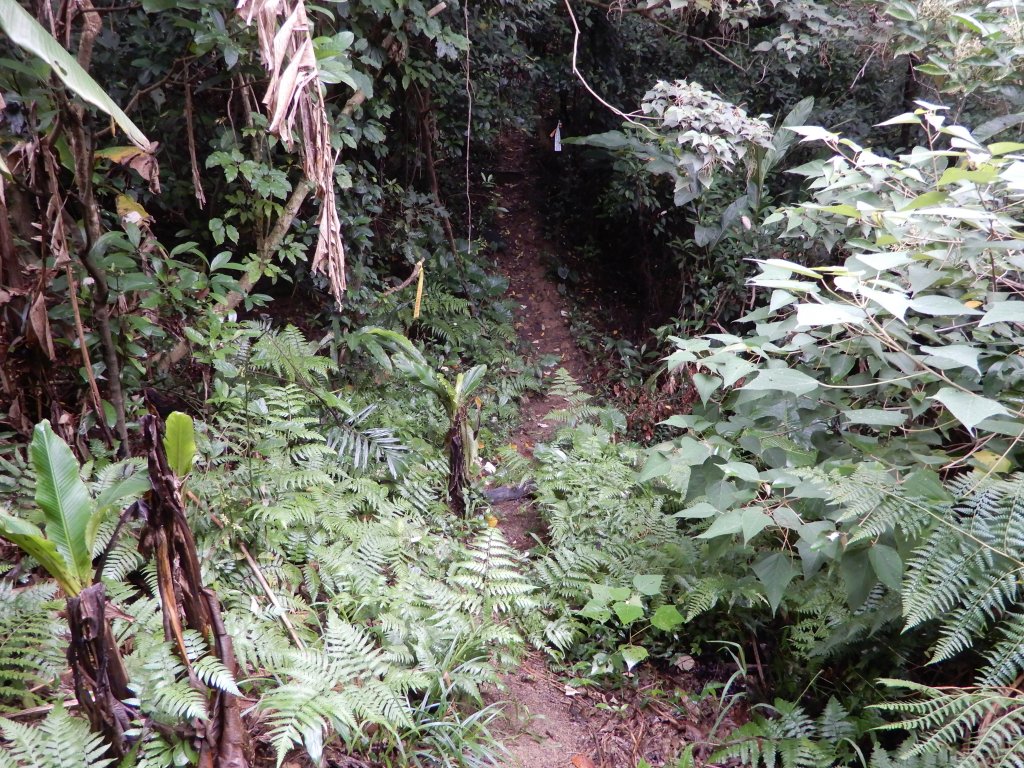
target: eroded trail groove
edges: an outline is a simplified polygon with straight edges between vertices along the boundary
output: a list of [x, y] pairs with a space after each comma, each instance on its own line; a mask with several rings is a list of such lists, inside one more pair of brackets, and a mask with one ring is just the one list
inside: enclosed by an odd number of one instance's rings
[[[506, 213], [500, 214], [497, 223], [505, 245], [497, 265], [509, 281], [509, 296], [516, 304], [515, 323], [522, 340], [530, 344], [535, 355], [561, 358], [558, 363], [544, 370], [547, 376], [561, 365], [581, 383], [585, 380], [586, 366], [584, 356], [573, 340], [569, 322], [569, 303], [549, 277], [545, 257], [555, 248], [543, 235], [538, 203], [541, 195], [532, 172], [526, 135], [506, 135], [502, 141], [500, 199]], [[558, 679], [548, 671], [543, 657], [536, 651], [525, 658], [519, 670], [503, 676], [504, 691], [498, 695], [509, 703], [497, 728], [510, 755], [510, 768], [550, 768], [573, 765], [573, 758], [592, 750], [592, 734], [580, 707]], [[558, 425], [543, 418], [562, 404], [558, 399], [543, 394], [531, 397], [522, 409], [522, 424], [512, 440], [521, 454], [530, 458], [534, 446], [552, 439]], [[501, 527], [511, 543], [523, 552], [532, 548], [543, 533], [540, 517], [529, 497], [495, 505]]]
[[[684, 743], [703, 740], [710, 725], [709, 713], [695, 705], [685, 704], [688, 716], [659, 700], [654, 691], [701, 689], [691, 674], [650, 668], [639, 671], [631, 684], [622, 690], [574, 686], [549, 669], [544, 655], [534, 650], [525, 657], [519, 669], [502, 676], [502, 690], [490, 691], [488, 699], [506, 703], [504, 713], [494, 725], [494, 732], [509, 752], [507, 768], [634, 768], [642, 758], [652, 765], [661, 765], [678, 754]], [[516, 304], [515, 321], [522, 342], [531, 346], [535, 359], [544, 361], [545, 380], [563, 366], [584, 389], [590, 389], [595, 365], [575, 343], [570, 324], [571, 303], [557, 288], [553, 266], [559, 248], [543, 234], [542, 198], [525, 135], [503, 137], [499, 187], [500, 201], [506, 212], [498, 218], [499, 235], [505, 244], [496, 264], [509, 281], [508, 295]], [[513, 546], [526, 554], [545, 540], [544, 523], [534, 501], [528, 496], [494, 505], [500, 527]], [[523, 404], [521, 425], [511, 440], [521, 455], [531, 459], [535, 446], [552, 441], [560, 425], [545, 416], [565, 406], [565, 400], [542, 392]]]

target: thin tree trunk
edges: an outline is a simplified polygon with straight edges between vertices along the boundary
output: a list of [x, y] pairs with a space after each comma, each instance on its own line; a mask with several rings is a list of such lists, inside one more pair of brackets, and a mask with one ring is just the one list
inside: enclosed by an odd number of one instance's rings
[[[115, 411], [117, 435], [121, 442], [118, 453], [122, 457], [127, 455], [128, 447], [125, 400], [122, 386], [120, 363], [110, 324], [109, 292], [105, 271], [91, 251], [103, 234], [99, 211], [92, 182], [93, 154], [92, 139], [84, 124], [85, 112], [83, 107], [71, 103], [63, 94], [60, 98], [62, 115], [70, 141], [75, 166], [74, 170], [75, 182], [81, 207], [86, 240], [79, 258], [94, 282], [92, 295], [93, 319], [99, 333], [106, 368], [108, 397]], [[78, 0], [77, 10], [82, 20], [82, 30], [79, 40], [77, 58], [84, 70], [89, 71], [94, 41], [101, 30], [101, 20], [90, 0]]]

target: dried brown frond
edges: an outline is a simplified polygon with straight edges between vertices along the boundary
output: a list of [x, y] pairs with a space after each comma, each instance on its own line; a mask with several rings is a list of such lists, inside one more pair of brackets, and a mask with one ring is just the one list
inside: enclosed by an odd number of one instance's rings
[[314, 183], [321, 207], [318, 223], [319, 237], [311, 268], [327, 276], [335, 299], [340, 303], [346, 287], [344, 249], [333, 181], [337, 154], [330, 144], [330, 128], [317, 69], [310, 25], [303, 0], [239, 0], [235, 8], [248, 24], [256, 24], [262, 60], [271, 80], [262, 101], [270, 116], [269, 130], [280, 137], [286, 148], [293, 149], [297, 143], [306, 177]]

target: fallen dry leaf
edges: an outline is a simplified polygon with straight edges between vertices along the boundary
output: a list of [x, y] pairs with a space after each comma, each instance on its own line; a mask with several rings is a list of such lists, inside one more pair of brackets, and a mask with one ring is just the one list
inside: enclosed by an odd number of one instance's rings
[[572, 765], [576, 768], [595, 768], [594, 762], [587, 756], [581, 753], [573, 756], [571, 760]]

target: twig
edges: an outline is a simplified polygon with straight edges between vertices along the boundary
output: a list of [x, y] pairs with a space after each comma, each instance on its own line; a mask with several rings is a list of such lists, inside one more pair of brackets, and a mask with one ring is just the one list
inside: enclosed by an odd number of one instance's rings
[[[56, 704], [47, 704], [21, 710], [16, 712], [3, 715], [8, 719], [16, 719], [36, 716], [49, 713], [55, 708]], [[72, 709], [80, 706], [77, 698], [71, 698], [62, 702], [64, 709]]]
[[[239, 549], [261, 587], [271, 603], [277, 611], [281, 620], [293, 642], [299, 650], [304, 650], [306, 646], [298, 634], [259, 566], [244, 543], [238, 542]], [[222, 531], [226, 527], [223, 521], [215, 514], [210, 514], [211, 519]], [[196, 503], [200, 503], [199, 499], [191, 491], [187, 491], [188, 497]]]
[[643, 16], [649, 18], [652, 12], [664, 7], [669, 4], [669, 0], [659, 0], [650, 6], [645, 7], [637, 6], [628, 8], [624, 7], [617, 7], [595, 0], [583, 0], [588, 4], [592, 5], [606, 11], [610, 15], [614, 13], [620, 16], [628, 14], [638, 14]]
[[687, 39], [701, 43], [716, 56], [737, 69], [746, 74], [750, 69], [743, 67], [712, 45], [706, 40], [702, 38], [685, 35]]
[[[314, 188], [313, 184], [305, 175], [296, 185], [273, 228], [261, 245], [258, 256], [258, 274], [254, 278], [249, 272], [240, 279], [238, 290], [230, 292], [223, 302], [214, 308], [215, 313], [222, 316], [235, 309], [252, 289], [266, 265], [280, 244], [306, 198]], [[188, 343], [183, 340], [178, 342], [164, 358], [158, 360], [157, 365], [160, 370], [165, 371], [188, 355]]]
[[650, 127], [638, 121], [632, 116], [615, 107], [599, 95], [589, 84], [579, 69], [577, 61], [578, 57], [578, 50], [581, 32], [578, 22], [570, 4], [570, 0], [564, 0], [574, 31], [574, 36], [571, 59], [572, 71], [585, 88], [598, 102], [618, 116], [630, 123], [641, 127], [654, 136], [658, 136]]
[[412, 272], [408, 278], [398, 285], [392, 287], [381, 294], [381, 298], [388, 296], [401, 290], [408, 286], [417, 278], [423, 267], [423, 261], [422, 259], [416, 263]]
[[193, 118], [192, 96], [189, 75], [188, 65], [186, 62], [184, 83], [185, 99], [185, 118], [187, 142], [195, 196], [201, 210], [205, 207], [206, 200], [198, 167]]
[[469, 1], [464, 0], [463, 4], [464, 20], [464, 32], [468, 43], [465, 58], [465, 88], [467, 103], [465, 142], [465, 188], [467, 227], [467, 255], [471, 255], [472, 243], [472, 205], [470, 172], [473, 102], [471, 75], [471, 54], [472, 44], [470, 40]]
[[107, 425], [106, 419], [85, 336], [77, 294], [77, 287], [70, 263], [66, 263], [65, 268], [68, 285], [68, 291], [72, 307], [77, 337], [79, 342], [82, 361], [88, 382], [98, 422], [103, 433], [108, 448], [113, 446], [113, 436]]

